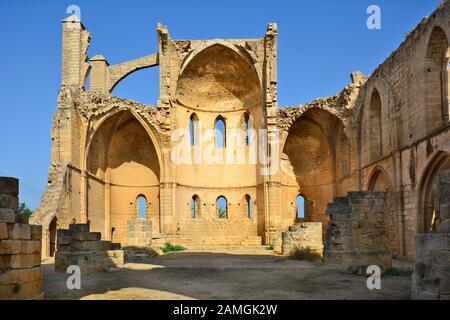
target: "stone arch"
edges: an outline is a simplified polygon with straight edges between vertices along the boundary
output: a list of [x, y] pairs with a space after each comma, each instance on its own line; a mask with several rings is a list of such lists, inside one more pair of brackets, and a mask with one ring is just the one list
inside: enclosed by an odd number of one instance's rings
[[261, 82], [257, 73], [253, 65], [238, 52], [232, 48], [223, 44], [216, 43], [208, 46], [197, 53], [189, 57], [181, 71], [177, 83], [176, 96], [176, 100], [180, 105], [205, 111], [216, 112], [234, 111], [242, 109], [248, 109], [262, 106]]
[[158, 234], [160, 230], [159, 195], [159, 189], [161, 177], [161, 163], [158, 156], [158, 147], [153, 142], [148, 130], [142, 122], [130, 110], [124, 110], [108, 116], [96, 129], [95, 133], [89, 142], [86, 154], [86, 211], [92, 223], [92, 230], [101, 231], [106, 235], [110, 235], [110, 231], [114, 228], [115, 241], [126, 243], [127, 239], [127, 221], [136, 219], [137, 200], [136, 195], [141, 195], [145, 197], [147, 202], [147, 219], [152, 221], [153, 234]]
[[449, 54], [449, 42], [445, 32], [440, 26], [435, 26], [431, 31], [428, 39], [425, 59], [424, 64], [425, 112], [426, 133], [428, 134], [440, 129], [449, 118], [448, 102], [449, 78], [448, 74]]
[[319, 108], [313, 108], [302, 114], [290, 128], [282, 150], [281, 164], [282, 180], [282, 202], [287, 204], [291, 203], [291, 208], [284, 209], [285, 212], [290, 212], [288, 217], [283, 218], [285, 226], [296, 222], [296, 207], [293, 200], [300, 194], [306, 199], [305, 205], [308, 213], [305, 218], [310, 222], [322, 222], [325, 233], [328, 222], [328, 217], [325, 213], [327, 204], [331, 202], [336, 193], [336, 146], [338, 137], [343, 133], [344, 126], [341, 120], [331, 113]]
[[[394, 139], [398, 139], [400, 132], [396, 132], [397, 127], [391, 124], [391, 120], [398, 111], [395, 109], [401, 105], [391, 86], [384, 78], [377, 76], [370, 79], [366, 86], [364, 100], [358, 111], [357, 116], [359, 127], [359, 146], [362, 159], [362, 166], [377, 161], [380, 157], [389, 153], [392, 148], [396, 146]], [[377, 102], [380, 106], [379, 114], [380, 134], [374, 143], [370, 133], [370, 125], [371, 105], [373, 108], [373, 102]], [[379, 102], [372, 99], [379, 97]], [[372, 130], [377, 127], [372, 126]], [[383, 126], [384, 123], [388, 125]]]
[[446, 170], [450, 169], [450, 153], [443, 151], [437, 151], [431, 158], [421, 175], [421, 179], [419, 184], [417, 209], [416, 218], [416, 233], [426, 233], [434, 231], [435, 226], [433, 220], [434, 208], [434, 204], [432, 190], [433, 182], [436, 177], [438, 172], [442, 170]]
[[399, 245], [398, 230], [399, 230], [398, 223], [396, 215], [394, 199], [394, 190], [391, 181], [387, 172], [381, 167], [377, 165], [372, 171], [369, 177], [367, 185], [367, 191], [379, 191], [386, 192], [386, 207], [388, 232], [390, 247], [392, 253], [398, 253], [400, 248], [399, 249]]
[[84, 144], [85, 144], [85, 150], [81, 168], [87, 168], [87, 162], [92, 141], [94, 137], [98, 131], [106, 121], [109, 121], [115, 117], [119, 114], [128, 112], [132, 114], [139, 122], [144, 128], [148, 134], [152, 142], [155, 147], [157, 153], [159, 164], [162, 171], [164, 169], [162, 156], [161, 147], [163, 143], [161, 135], [155, 127], [154, 125], [144, 120], [138, 113], [131, 109], [121, 106], [117, 106], [119, 107], [113, 109], [113, 111], [102, 114], [99, 118], [95, 119], [93, 118], [89, 120], [88, 128]]

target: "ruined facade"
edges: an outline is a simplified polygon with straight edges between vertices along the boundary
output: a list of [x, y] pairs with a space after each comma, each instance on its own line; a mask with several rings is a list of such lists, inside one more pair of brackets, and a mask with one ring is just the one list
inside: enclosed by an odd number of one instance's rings
[[[263, 38], [235, 40], [173, 40], [164, 25], [158, 25], [159, 52], [113, 66], [101, 55], [89, 56], [90, 34], [75, 16], [63, 20], [62, 81], [52, 132], [52, 158], [47, 189], [32, 222], [43, 224], [43, 255], [48, 256], [54, 254], [56, 230], [72, 223], [89, 223], [91, 231], [102, 232], [102, 239], [127, 244], [127, 222], [138, 218], [138, 199], [145, 199], [145, 218], [151, 221], [153, 239], [175, 243], [239, 245], [255, 241], [281, 248], [281, 233], [299, 221], [297, 196], [304, 198], [304, 222], [321, 222], [324, 236], [328, 226], [327, 204], [337, 196], [344, 196], [350, 191], [386, 191], [386, 223], [391, 254], [414, 256], [414, 235], [434, 231], [435, 220], [431, 187], [437, 172], [450, 167], [449, 80], [450, 3], [446, 1], [411, 32], [397, 50], [368, 77], [353, 71], [350, 84], [337, 94], [300, 106], [280, 107], [277, 100], [277, 25], [270, 23]], [[149, 67], [160, 67], [160, 96], [156, 107], [110, 95], [117, 83], [133, 72]], [[246, 161], [227, 162], [231, 145], [243, 145], [242, 152], [231, 152], [231, 157], [245, 156]], [[224, 136], [214, 133], [207, 133], [219, 127]], [[176, 161], [177, 156], [189, 157], [190, 161]], [[257, 139], [250, 139], [249, 131], [256, 133]], [[179, 150], [180, 141], [189, 147]], [[242, 129], [240, 134], [232, 135], [235, 129]], [[88, 74], [91, 85], [87, 91]]]

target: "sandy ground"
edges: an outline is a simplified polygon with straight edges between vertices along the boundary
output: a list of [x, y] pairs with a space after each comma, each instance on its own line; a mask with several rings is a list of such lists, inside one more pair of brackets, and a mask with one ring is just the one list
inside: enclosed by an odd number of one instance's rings
[[172, 253], [171, 254], [148, 259], [138, 263], [127, 263], [122, 267], [107, 273], [82, 276], [82, 290], [68, 290], [66, 284], [68, 274], [54, 273], [54, 266], [51, 262], [44, 265], [45, 279], [45, 299], [199, 299], [332, 299], [409, 299], [410, 285], [410, 276], [386, 276], [381, 279], [382, 290], [367, 290], [365, 277], [343, 273], [309, 262], [292, 260], [274, 255], [238, 255], [219, 253]]

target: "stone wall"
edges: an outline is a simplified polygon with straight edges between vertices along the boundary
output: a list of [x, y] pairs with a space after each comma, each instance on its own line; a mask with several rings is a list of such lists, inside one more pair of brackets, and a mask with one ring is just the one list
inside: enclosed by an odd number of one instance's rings
[[27, 216], [18, 212], [18, 195], [19, 183], [17, 179], [11, 178], [0, 177], [0, 300], [4, 300], [43, 299], [44, 295], [43, 290], [43, 272], [41, 266], [41, 244], [42, 230], [41, 226], [34, 225], [30, 225]]
[[450, 300], [450, 170], [439, 172], [433, 184], [433, 197], [435, 205], [435, 215], [437, 219], [436, 228], [436, 233], [424, 234], [420, 234], [416, 236], [416, 261], [412, 278], [412, 290], [411, 295], [412, 299], [431, 299]]
[[128, 223], [127, 238], [128, 236], [128, 246], [139, 246], [143, 247], [150, 246], [152, 242], [152, 221], [145, 219], [137, 219], [133, 220], [129, 220]]
[[385, 204], [386, 198], [386, 192], [349, 192], [346, 197], [338, 197], [334, 198], [334, 202], [328, 205], [327, 212], [330, 216], [329, 228], [327, 232], [324, 255], [326, 264], [332, 265], [343, 269], [358, 270], [370, 265], [377, 265], [383, 268], [392, 266], [392, 256], [389, 250], [389, 245], [388, 228], [386, 218], [387, 213]]
[[309, 248], [313, 251], [318, 254], [323, 255], [322, 227], [322, 223], [318, 222], [301, 222], [289, 227], [288, 231], [282, 233], [282, 255], [288, 255], [296, 248]]
[[122, 265], [124, 264], [124, 252], [120, 248], [120, 244], [113, 243], [101, 240], [101, 232], [89, 232], [89, 224], [71, 224], [68, 229], [59, 229], [57, 235], [57, 251], [55, 257], [55, 271], [65, 273], [70, 265], [75, 265], [80, 267], [81, 273], [85, 274], [109, 271], [111, 267]]

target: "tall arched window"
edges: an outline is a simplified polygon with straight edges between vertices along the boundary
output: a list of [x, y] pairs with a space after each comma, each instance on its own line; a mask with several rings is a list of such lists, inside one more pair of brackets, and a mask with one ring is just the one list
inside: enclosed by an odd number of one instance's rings
[[215, 121], [215, 137], [216, 147], [218, 148], [222, 148], [226, 147], [226, 127], [225, 120], [222, 116], [218, 116]]
[[190, 118], [189, 128], [190, 130], [190, 145], [193, 146], [198, 144], [199, 136], [200, 135], [199, 128], [199, 120], [198, 116], [194, 113], [193, 113]]
[[245, 198], [246, 201], [247, 215], [249, 219], [252, 219], [252, 200], [250, 196], [251, 195], [246, 195]]
[[430, 35], [425, 61], [424, 88], [425, 86], [425, 115], [427, 135], [442, 127], [444, 118], [448, 119], [449, 115], [448, 104], [448, 86], [449, 82], [448, 77], [449, 49], [449, 45], [445, 31], [441, 27], [435, 26]]
[[228, 217], [227, 199], [225, 197], [221, 196], [220, 195], [217, 199], [216, 203], [217, 209], [217, 214], [220, 219], [227, 219]]
[[369, 107], [369, 136], [368, 136], [370, 151], [370, 161], [374, 161], [379, 159], [382, 155], [382, 138], [381, 115], [381, 111], [382, 107], [381, 102], [381, 98], [379, 92], [375, 89], [373, 89]]
[[145, 197], [146, 196], [140, 195], [137, 198], [137, 212], [138, 218], [146, 218], [147, 214], [147, 201]]
[[304, 219], [305, 217], [305, 199], [302, 195], [298, 195], [296, 198], [297, 220]]
[[200, 215], [200, 200], [198, 196], [196, 195], [194, 195], [191, 200], [191, 217], [194, 219], [199, 217]]
[[251, 134], [251, 122], [249, 113], [246, 112], [244, 115], [244, 122], [246, 133], [246, 144], [248, 145], [250, 144]]

